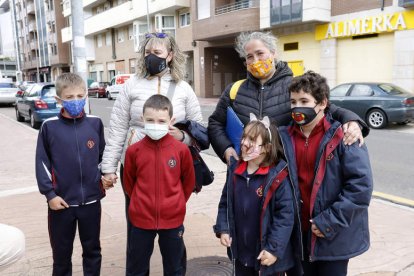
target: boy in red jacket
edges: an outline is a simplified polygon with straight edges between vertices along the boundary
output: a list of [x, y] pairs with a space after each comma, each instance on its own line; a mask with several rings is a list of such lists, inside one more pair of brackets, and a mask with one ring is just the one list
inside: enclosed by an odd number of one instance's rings
[[160, 250], [162, 255], [164, 275], [185, 275], [186, 263], [186, 251], [183, 239], [184, 228], [183, 223], [186, 210], [186, 204], [194, 188], [195, 177], [192, 157], [188, 147], [169, 134], [169, 127], [174, 124], [172, 104], [167, 97], [158, 94], [150, 97], [143, 106], [143, 118], [146, 135], [143, 139], [129, 147], [126, 153], [124, 172], [124, 181], [125, 191], [131, 200], [129, 207], [129, 218], [132, 224], [128, 254], [127, 269], [126, 275], [149, 275], [149, 264], [154, 245], [154, 238], [158, 233]]

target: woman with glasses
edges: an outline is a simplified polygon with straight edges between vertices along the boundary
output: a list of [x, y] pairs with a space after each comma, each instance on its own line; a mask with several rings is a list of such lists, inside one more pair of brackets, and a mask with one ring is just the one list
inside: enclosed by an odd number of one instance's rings
[[[145, 136], [142, 114], [144, 102], [151, 96], [155, 94], [161, 94], [168, 97], [172, 103], [175, 121], [192, 120], [201, 123], [202, 117], [200, 106], [197, 98], [191, 86], [184, 80], [186, 56], [179, 49], [174, 38], [164, 33], [150, 33], [145, 36], [145, 40], [141, 43], [137, 59], [137, 74], [129, 79], [125, 84], [123, 89], [115, 101], [112, 111], [109, 128], [109, 134], [101, 165], [101, 170], [103, 174], [102, 180], [106, 190], [116, 184], [118, 163], [121, 162], [120, 173], [122, 185], [123, 175], [123, 164], [127, 147], [140, 140]], [[187, 133], [175, 127], [170, 127], [169, 132], [174, 138], [189, 145], [193, 140]], [[125, 195], [125, 209], [128, 228], [127, 237], [129, 237], [130, 224], [128, 217], [129, 198]], [[127, 238], [127, 251], [129, 238]]]
[[[232, 107], [237, 116], [245, 126], [249, 121], [249, 114], [252, 113], [261, 118], [267, 116], [279, 125], [286, 125], [291, 121], [290, 102], [290, 94], [288, 90], [293, 74], [286, 62], [279, 60], [276, 46], [277, 42], [277, 38], [270, 32], [253, 32], [249, 33], [242, 33], [237, 37], [235, 49], [244, 60], [247, 70], [247, 78], [240, 86], [234, 99], [230, 99], [230, 91], [233, 84], [229, 85], [223, 92], [214, 112], [209, 118], [208, 130], [211, 144], [216, 153], [221, 159], [229, 164], [230, 157], [232, 156], [238, 160], [238, 155], [234, 146], [226, 133], [226, 125], [227, 119], [226, 115], [228, 107]], [[365, 136], [368, 134], [369, 130], [365, 123], [353, 112], [331, 105], [331, 111], [336, 119], [344, 124], [343, 128], [345, 133], [344, 139], [347, 144], [351, 144], [359, 140], [362, 145], [363, 138], [360, 126], [361, 126]]]

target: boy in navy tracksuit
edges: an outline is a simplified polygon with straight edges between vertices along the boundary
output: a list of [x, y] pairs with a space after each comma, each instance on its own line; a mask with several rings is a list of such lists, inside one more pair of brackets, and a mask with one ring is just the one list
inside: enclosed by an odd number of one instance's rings
[[295, 185], [296, 189], [300, 191], [302, 205], [300, 209], [301, 216], [302, 244], [304, 255], [302, 266], [305, 276], [327, 276], [334, 275], [339, 276], [346, 275], [349, 259], [366, 251], [369, 247], [368, 210], [373, 187], [373, 181], [368, 152], [365, 145], [360, 147], [355, 143], [346, 147], [343, 141], [343, 133], [340, 123], [332, 119], [329, 112], [329, 88], [325, 78], [313, 72], [308, 72], [303, 75], [293, 79], [289, 88], [291, 95], [292, 116], [294, 120], [288, 127], [283, 127], [279, 129], [286, 157], [288, 161], [291, 178]]
[[48, 228], [53, 254], [53, 275], [72, 275], [71, 259], [75, 234], [77, 226], [83, 251], [83, 265], [84, 275], [99, 275], [101, 266], [100, 228], [101, 220], [101, 206], [100, 201], [105, 195], [101, 182], [100, 164], [105, 144], [104, 137], [104, 128], [100, 119], [94, 116], [86, 115], [83, 110], [86, 97], [86, 88], [83, 79], [76, 74], [66, 73], [58, 77], [56, 81], [56, 101], [64, 106], [57, 117], [50, 118], [43, 123], [39, 133], [36, 152], [36, 176], [40, 192], [45, 195], [48, 203]]

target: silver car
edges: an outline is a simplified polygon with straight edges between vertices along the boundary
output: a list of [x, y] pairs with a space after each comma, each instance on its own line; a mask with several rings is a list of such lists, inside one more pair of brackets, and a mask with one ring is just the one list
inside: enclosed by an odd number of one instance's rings
[[0, 104], [14, 104], [16, 100], [16, 98], [15, 96], [19, 89], [16, 87], [14, 83], [4, 82], [0, 82]]

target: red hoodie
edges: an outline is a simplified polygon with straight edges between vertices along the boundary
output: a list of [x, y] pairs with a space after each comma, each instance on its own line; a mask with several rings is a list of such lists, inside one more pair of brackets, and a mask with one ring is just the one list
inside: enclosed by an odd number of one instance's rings
[[124, 187], [126, 192], [131, 199], [129, 209], [129, 218], [132, 224], [136, 227], [144, 229], [170, 229], [178, 227], [183, 224], [186, 208], [186, 203], [192, 193], [195, 183], [195, 177], [192, 156], [187, 146], [168, 134], [157, 142], [147, 137], [129, 147], [126, 153], [124, 168]]

